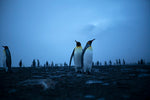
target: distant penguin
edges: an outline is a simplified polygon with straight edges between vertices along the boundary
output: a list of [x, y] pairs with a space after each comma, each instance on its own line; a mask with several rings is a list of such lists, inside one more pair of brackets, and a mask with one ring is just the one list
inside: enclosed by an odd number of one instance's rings
[[86, 71], [91, 72], [92, 67], [93, 55], [93, 51], [91, 45], [92, 43], [95, 39], [88, 41], [84, 49], [83, 50], [81, 60], [82, 64], [81, 62], [83, 70], [85, 73]]
[[76, 47], [74, 48], [71, 56], [70, 59], [69, 68], [71, 65], [71, 63], [73, 56], [74, 58], [75, 72], [78, 72], [78, 68], [81, 67], [81, 62], [82, 48], [81, 43], [75, 40], [76, 44]]
[[5, 69], [6, 72], [11, 72], [11, 54], [9, 50], [8, 46], [3, 46], [4, 48], [4, 56], [3, 65]]

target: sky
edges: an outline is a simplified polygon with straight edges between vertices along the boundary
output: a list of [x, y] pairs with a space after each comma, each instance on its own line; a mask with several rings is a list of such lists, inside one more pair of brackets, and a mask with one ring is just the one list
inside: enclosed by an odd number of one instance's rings
[[64, 62], [69, 63], [70, 57], [74, 47], [76, 46], [75, 40], [80, 41], [83, 48], [86, 44], [86, 42], [94, 38], [97, 39], [92, 43], [93, 53], [93, 60], [94, 62], [98, 61], [102, 62], [112, 60], [113, 63], [117, 59], [125, 59], [126, 63], [131, 63], [136, 62], [142, 58], [147, 62], [150, 62], [150, 0], [0, 0], [0, 62], [0, 66], [2, 66], [3, 53], [3, 49], [1, 46], [6, 45], [8, 46], [11, 52], [12, 58], [12, 66], [17, 66], [21, 58], [24, 66], [31, 66], [33, 59], [39, 59], [42, 66], [47, 60], [50, 64], [52, 61], [59, 64]]

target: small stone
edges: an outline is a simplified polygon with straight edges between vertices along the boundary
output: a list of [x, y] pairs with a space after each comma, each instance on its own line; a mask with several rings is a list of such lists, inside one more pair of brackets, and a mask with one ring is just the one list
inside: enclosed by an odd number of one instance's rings
[[9, 93], [12, 94], [10, 93], [15, 93], [16, 91], [16, 89], [12, 89], [7, 92]]
[[96, 99], [99, 100], [105, 100], [105, 98], [101, 97], [103, 98]]
[[92, 95], [85, 95], [84, 97], [88, 99], [94, 99], [96, 97]]
[[110, 84], [108, 83], [104, 83], [101, 85], [105, 85], [106, 86]]

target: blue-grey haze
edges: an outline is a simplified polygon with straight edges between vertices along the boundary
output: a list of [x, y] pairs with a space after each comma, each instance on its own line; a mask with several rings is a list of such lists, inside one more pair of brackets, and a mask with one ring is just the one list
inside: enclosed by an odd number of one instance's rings
[[[0, 0], [0, 46], [5, 45], [8, 45], [10, 49], [12, 57], [13, 66], [18, 66], [19, 60], [22, 59], [24, 66], [30, 66], [33, 59], [39, 59], [42, 65], [47, 61], [57, 63], [62, 63], [67, 62], [68, 64], [73, 49], [75, 46], [75, 40], [80, 41], [84, 47], [87, 41], [91, 39], [96, 38], [92, 45], [94, 54], [93, 58], [94, 62], [98, 60], [102, 62], [112, 60], [113, 62], [117, 59], [125, 59], [127, 63], [136, 62], [140, 59], [143, 58], [146, 62], [150, 62], [150, 0]], [[3, 48], [0, 47], [0, 66], [2, 66], [2, 53]]]

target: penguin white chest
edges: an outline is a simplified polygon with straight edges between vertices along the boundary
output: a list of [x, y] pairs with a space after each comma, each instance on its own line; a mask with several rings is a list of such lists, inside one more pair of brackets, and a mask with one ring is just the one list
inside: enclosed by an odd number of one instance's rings
[[75, 48], [74, 57], [74, 63], [76, 67], [81, 67], [81, 58], [82, 52], [82, 48]]
[[8, 72], [8, 68], [6, 64], [6, 51], [4, 49], [3, 53], [4, 51], [3, 56], [3, 66], [6, 72]]
[[92, 48], [91, 47], [87, 48], [87, 49], [84, 54], [84, 61], [83, 61], [85, 69], [86, 68], [92, 68], [93, 54]]

